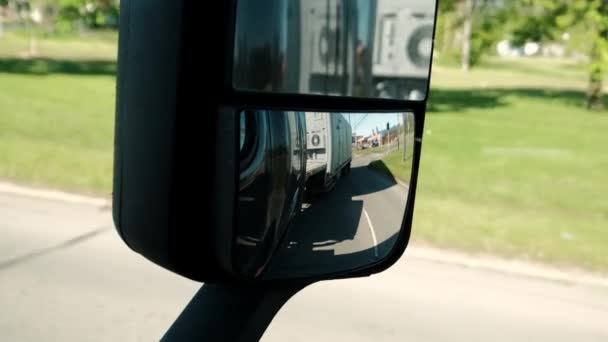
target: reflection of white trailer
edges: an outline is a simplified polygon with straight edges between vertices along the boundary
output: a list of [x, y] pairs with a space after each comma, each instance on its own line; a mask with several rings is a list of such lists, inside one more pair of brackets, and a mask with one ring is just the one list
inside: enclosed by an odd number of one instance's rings
[[307, 139], [307, 188], [313, 192], [331, 189], [339, 180], [341, 176], [347, 174], [350, 170], [350, 165], [352, 158], [352, 131], [351, 127], [342, 114], [318, 113], [306, 113]]
[[355, 69], [355, 33], [356, 5], [353, 1], [335, 0], [300, 0], [300, 7], [301, 19], [299, 40], [301, 44], [300, 69], [301, 76], [299, 87], [300, 91], [307, 93], [341, 95], [352, 93], [352, 76]]
[[[289, 24], [299, 26], [301, 34], [293, 39], [294, 44], [299, 44], [301, 53], [291, 58], [296, 58], [300, 67], [299, 91], [306, 93], [339, 95], [344, 94], [352, 95], [357, 87], [357, 75], [359, 75], [363, 93], [383, 97], [414, 99], [424, 96], [427, 88], [431, 56], [435, 5], [433, 1], [423, 0], [383, 0], [358, 2], [347, 0], [301, 0], [298, 10], [300, 22], [293, 20]], [[362, 65], [357, 66], [357, 53], [359, 46], [357, 41], [361, 41], [364, 54]]]
[[420, 99], [426, 91], [431, 60], [432, 39], [434, 20], [434, 2], [425, 0], [378, 0], [376, 12], [373, 64], [372, 70], [373, 82], [380, 96], [384, 95], [395, 98]]

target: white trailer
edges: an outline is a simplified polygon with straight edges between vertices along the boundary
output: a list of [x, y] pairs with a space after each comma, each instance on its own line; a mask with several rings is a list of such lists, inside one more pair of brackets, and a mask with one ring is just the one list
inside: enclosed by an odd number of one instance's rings
[[307, 139], [307, 189], [314, 192], [330, 190], [339, 180], [341, 176], [347, 174], [350, 170], [350, 166], [352, 158], [352, 128], [342, 114], [336, 113], [326, 113], [308, 112], [306, 115]]

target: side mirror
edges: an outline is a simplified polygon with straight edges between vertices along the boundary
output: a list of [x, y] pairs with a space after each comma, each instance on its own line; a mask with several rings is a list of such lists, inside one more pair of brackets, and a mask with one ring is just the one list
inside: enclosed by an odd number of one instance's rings
[[435, 1], [415, 0], [237, 0], [218, 5], [216, 14], [222, 26], [201, 23], [195, 13], [203, 13], [204, 4], [183, 1], [129, 0], [121, 2], [113, 213], [116, 227], [125, 244], [156, 264], [193, 280], [208, 282], [242, 282], [309, 281], [370, 275], [388, 268], [403, 254], [410, 236], [430, 74], [436, 7]]

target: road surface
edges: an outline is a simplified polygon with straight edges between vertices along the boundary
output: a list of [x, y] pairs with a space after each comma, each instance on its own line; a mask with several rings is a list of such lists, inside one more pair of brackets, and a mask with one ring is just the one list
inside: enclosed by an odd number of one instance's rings
[[[406, 256], [385, 273], [369, 278], [318, 283], [297, 294], [281, 311], [264, 336], [263, 341], [550, 341], [608, 341], [608, 288], [565, 284], [436, 262], [410, 256]], [[163, 270], [129, 250], [114, 231], [109, 210], [89, 205], [64, 203], [23, 197], [10, 194], [0, 195], [0, 341], [157, 341], [200, 285]]]

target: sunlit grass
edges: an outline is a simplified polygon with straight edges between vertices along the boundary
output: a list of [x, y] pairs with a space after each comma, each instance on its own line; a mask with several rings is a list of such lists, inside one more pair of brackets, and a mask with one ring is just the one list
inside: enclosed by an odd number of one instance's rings
[[[430, 111], [427, 115], [413, 232], [413, 239], [439, 246], [554, 263], [606, 272], [608, 268], [608, 156], [608, 112], [595, 113], [583, 109], [584, 88], [572, 87], [579, 80], [564, 78], [561, 83], [567, 91], [528, 89], [527, 79], [543, 79], [550, 89], [553, 77], [535, 73], [526, 78], [521, 71], [506, 69], [510, 76], [502, 85], [502, 78], [493, 78], [500, 71], [476, 70], [471, 78], [462, 75], [443, 84], [446, 75], [439, 71], [430, 99]], [[478, 89], [476, 80], [492, 78], [496, 88], [486, 90]], [[390, 169], [401, 170], [390, 157], [384, 160]], [[448, 75], [460, 73], [456, 70], [449, 70]]]
[[7, 34], [0, 39], [0, 178], [33, 185], [109, 195], [111, 191], [114, 105], [115, 95], [115, 80], [113, 73], [115, 62], [113, 55], [117, 44], [107, 37], [85, 41], [72, 38], [63, 38], [37, 42], [39, 53], [36, 59], [19, 57], [20, 53], [27, 50], [27, 40], [23, 36]]

